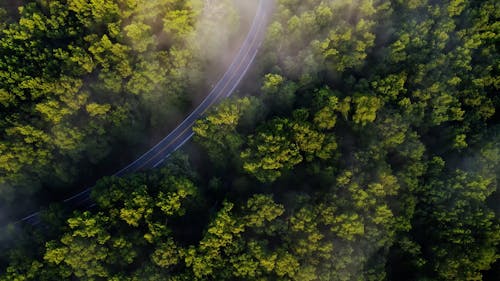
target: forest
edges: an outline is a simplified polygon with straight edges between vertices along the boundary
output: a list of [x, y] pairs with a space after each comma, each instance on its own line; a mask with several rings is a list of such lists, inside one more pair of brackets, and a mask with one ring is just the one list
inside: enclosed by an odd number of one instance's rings
[[[0, 4], [0, 219], [11, 221], [43, 203], [41, 221], [37, 226], [8, 224], [0, 235], [0, 281], [107, 280], [113, 281], [166, 280], [294, 280], [298, 281], [403, 280], [497, 280], [500, 275], [500, 52], [500, 2], [493, 0], [274, 0], [274, 7], [266, 38], [251, 69], [233, 97], [217, 104], [193, 126], [194, 138], [159, 168], [119, 177], [110, 176], [116, 167], [127, 163], [178, 124], [210, 86], [216, 61], [222, 60], [245, 26], [242, 15], [248, 7], [231, 0], [11, 0]], [[98, 178], [92, 193], [93, 207], [74, 210], [56, 202]]]
[[[20, 215], [9, 206], [16, 206], [21, 213], [42, 203], [59, 200], [75, 192], [75, 186], [84, 185], [105, 175], [113, 174], [117, 168], [126, 164], [182, 119], [184, 114], [205, 88], [206, 79], [201, 75], [221, 56], [222, 48], [237, 30], [238, 12], [230, 0], [220, 1], [204, 10], [201, 1], [155, 1], [141, 0], [119, 1], [98, 0], [88, 1], [73, 0], [51, 1], [28, 1], [16, 11], [8, 1], [2, 5], [12, 9], [1, 9], [0, 66], [0, 130], [2, 137], [0, 143], [0, 205], [1, 217]], [[208, 38], [216, 30], [224, 27], [227, 32]]]

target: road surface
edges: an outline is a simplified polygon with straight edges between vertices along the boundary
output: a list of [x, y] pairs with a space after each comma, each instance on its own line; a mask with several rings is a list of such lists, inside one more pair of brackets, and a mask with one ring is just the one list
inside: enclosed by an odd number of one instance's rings
[[[132, 173], [157, 167], [174, 152], [186, 143], [194, 135], [192, 128], [197, 119], [203, 116], [211, 106], [223, 99], [230, 96], [243, 78], [253, 62], [264, 39], [269, 15], [273, 4], [273, 0], [259, 0], [259, 4], [250, 29], [245, 40], [239, 50], [232, 63], [219, 81], [198, 107], [195, 108], [189, 116], [168, 135], [152, 148], [126, 167], [115, 173], [114, 176], [120, 177]], [[65, 200], [64, 204], [73, 208], [81, 208], [90, 206], [92, 204], [90, 195], [92, 188], [88, 188], [83, 191]], [[40, 223], [39, 212], [36, 212], [19, 220], [17, 223], [28, 223], [34, 225]]]

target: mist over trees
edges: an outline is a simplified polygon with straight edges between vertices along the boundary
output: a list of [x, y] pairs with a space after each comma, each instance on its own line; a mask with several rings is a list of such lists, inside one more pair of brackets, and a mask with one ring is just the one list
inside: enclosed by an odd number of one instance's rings
[[[493, 0], [407, 1], [391, 0], [277, 0], [267, 37], [248, 80], [239, 91], [246, 96], [222, 101], [194, 125], [195, 142], [186, 153], [175, 154], [162, 168], [121, 178], [103, 178], [91, 193], [96, 206], [69, 214], [57, 205], [43, 212], [41, 228], [27, 226], [19, 233], [14, 246], [0, 254], [0, 280], [404, 280], [497, 280], [500, 254], [499, 184], [500, 176], [499, 74], [500, 56], [498, 52], [500, 4]], [[130, 122], [146, 128], [154, 127], [153, 119], [169, 109], [146, 111], [151, 115], [137, 117], [137, 111], [127, 108], [129, 95], [135, 97], [137, 106], [159, 102], [152, 97], [157, 92], [148, 79], [161, 91], [173, 91], [160, 97], [172, 107], [177, 106], [187, 86], [199, 81], [205, 62], [190, 51], [194, 19], [199, 8], [218, 1], [151, 1], [175, 8], [153, 18], [162, 20], [161, 28], [150, 22], [118, 24], [115, 35], [90, 36], [95, 42], [75, 35], [73, 48], [83, 48], [95, 65], [85, 74], [64, 72], [65, 63], [72, 62], [70, 71], [86, 70], [72, 59], [58, 60], [60, 43], [44, 29], [40, 38], [25, 30], [46, 13], [27, 13], [26, 20], [13, 23], [14, 18], [4, 20], [0, 42], [17, 39], [21, 31], [31, 35], [30, 40], [49, 40], [53, 50], [33, 52], [34, 69], [12, 56], [3, 56], [5, 95], [4, 132], [2, 155], [5, 171], [13, 162], [6, 159], [26, 155], [27, 162], [18, 161], [19, 176], [29, 162], [40, 178], [57, 167], [50, 162], [51, 152], [60, 150], [54, 137], [39, 129], [51, 124], [61, 124], [62, 133], [69, 134], [76, 113], [87, 121], [74, 131], [94, 141]], [[66, 12], [75, 18], [74, 28], [95, 22], [98, 11], [113, 11], [110, 5], [88, 10], [84, 13]], [[61, 89], [56, 85], [80, 85], [77, 91], [43, 95], [44, 75], [58, 76], [51, 89]], [[72, 102], [85, 93], [79, 107], [64, 114], [66, 94]], [[23, 44], [3, 43], [2, 51], [24, 52]], [[38, 84], [24, 84], [11, 79], [19, 71], [18, 79], [32, 75]], [[37, 112], [30, 121], [21, 114], [7, 114], [7, 110]], [[169, 44], [157, 46], [156, 27]], [[59, 107], [41, 112], [48, 101], [55, 101]], [[47, 112], [60, 117], [58, 123], [46, 117]], [[131, 92], [128, 83], [138, 83], [137, 93]], [[64, 21], [68, 27], [62, 34], [71, 34], [71, 21]], [[17, 172], [6, 172], [6, 180], [13, 180]], [[32, 157], [34, 147], [46, 158]], [[140, 61], [143, 53], [158, 59]], [[88, 146], [75, 150], [89, 156]], [[75, 161], [83, 156], [70, 149]], [[101, 63], [91, 49], [105, 57]], [[32, 7], [48, 9], [41, 1]], [[79, 169], [70, 161], [58, 163]], [[77, 55], [67, 47], [68, 58]], [[62, 12], [70, 8], [56, 5]], [[117, 131], [108, 137], [121, 136]], [[82, 5], [87, 2], [67, 1]]]
[[[2, 137], [0, 143], [0, 201], [2, 205], [20, 204], [28, 196], [35, 196], [48, 192], [68, 194], [68, 187], [82, 183], [82, 179], [103, 174], [96, 167], [125, 165], [135, 154], [122, 153], [130, 146], [140, 149], [149, 145], [148, 137], [156, 137], [155, 132], [175, 124], [189, 108], [193, 93], [204, 87], [205, 80], [202, 76], [208, 61], [221, 55], [220, 47], [238, 29], [235, 6], [228, 1], [219, 1], [207, 7], [200, 1], [135, 1], [90, 1], [63, 0], [59, 1], [20, 1], [19, 13], [13, 8], [16, 3], [8, 3], [9, 10], [1, 9], [0, 64], [0, 130]], [[218, 27], [225, 28], [226, 32], [217, 36], [218, 42], [203, 41], [203, 46], [195, 39], [201, 35], [213, 34]]]

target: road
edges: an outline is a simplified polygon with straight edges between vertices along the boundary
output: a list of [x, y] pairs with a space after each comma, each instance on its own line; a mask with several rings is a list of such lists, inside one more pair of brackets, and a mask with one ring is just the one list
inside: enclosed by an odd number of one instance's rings
[[[264, 39], [269, 15], [274, 1], [272, 0], [259, 0], [259, 4], [250, 29], [245, 40], [239, 50], [232, 63], [223, 76], [213, 88], [203, 101], [169, 134], [157, 144], [129, 165], [115, 173], [114, 176], [120, 177], [132, 173], [158, 167], [162, 164], [164, 160], [190, 140], [194, 134], [192, 128], [197, 119], [203, 116], [211, 106], [228, 97], [232, 94], [239, 84], [252, 64]], [[81, 208], [91, 206], [92, 202], [90, 197], [91, 187], [65, 200], [64, 204], [72, 208]], [[16, 223], [28, 223], [36, 226], [40, 221], [38, 211], [21, 219]]]

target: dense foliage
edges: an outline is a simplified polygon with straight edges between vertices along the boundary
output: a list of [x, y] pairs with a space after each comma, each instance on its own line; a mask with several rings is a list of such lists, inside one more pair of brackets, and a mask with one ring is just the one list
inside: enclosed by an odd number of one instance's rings
[[46, 212], [42, 227], [22, 230], [15, 248], [1, 256], [6, 266], [0, 280], [385, 280], [482, 280], [485, 276], [495, 280], [500, 256], [499, 185], [500, 168], [499, 77], [500, 56], [498, 52], [500, 7], [496, 0], [405, 1], [395, 0], [277, 0], [276, 10], [254, 73], [261, 83], [249, 85], [249, 96], [225, 101], [214, 108], [208, 116], [198, 121], [194, 128], [196, 144], [189, 156], [175, 155], [162, 169], [120, 178], [105, 178], [99, 182], [92, 195], [97, 206], [87, 211], [76, 211], [67, 219], [64, 210], [55, 208]]
[[[221, 56], [221, 48], [235, 29], [236, 11], [230, 0], [204, 6], [202, 1], [168, 0], [153, 1], [139, 0], [122, 1], [110, 0], [94, 1], [60, 0], [56, 1], [28, 1], [15, 13], [14, 3], [7, 2], [10, 11], [0, 9], [0, 57], [0, 204], [19, 204], [20, 198], [27, 195], [31, 196], [58, 191], [100, 173], [99, 167], [123, 165], [135, 155], [122, 152], [136, 150], [124, 148], [147, 146], [149, 137], [157, 137], [157, 131], [173, 125], [189, 107], [190, 99], [197, 90], [203, 88], [202, 74], [209, 61]], [[229, 31], [210, 40], [198, 41], [198, 37], [206, 37], [224, 27]]]

